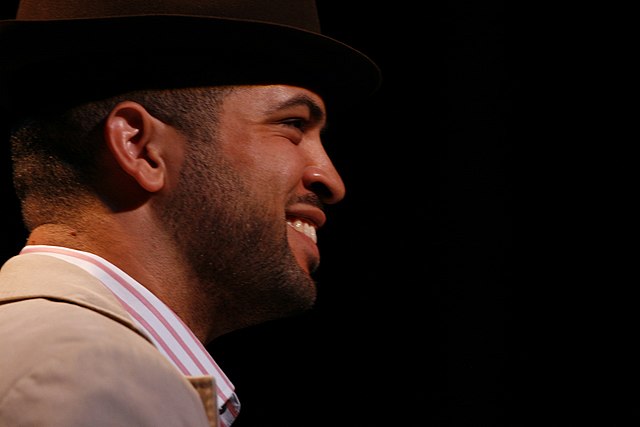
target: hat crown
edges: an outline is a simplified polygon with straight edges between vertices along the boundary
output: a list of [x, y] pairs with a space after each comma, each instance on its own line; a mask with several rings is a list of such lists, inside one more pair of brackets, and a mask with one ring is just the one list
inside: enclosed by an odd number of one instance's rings
[[290, 26], [309, 31], [320, 33], [320, 27], [315, 0], [21, 0], [16, 15], [16, 20], [55, 20], [82, 19], [150, 15], [182, 15], [259, 21]]

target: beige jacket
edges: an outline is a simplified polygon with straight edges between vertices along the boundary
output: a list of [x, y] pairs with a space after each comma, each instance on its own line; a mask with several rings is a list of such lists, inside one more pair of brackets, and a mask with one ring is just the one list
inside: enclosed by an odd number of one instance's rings
[[53, 257], [35, 254], [14, 256], [0, 269], [0, 427], [81, 427], [126, 426], [130, 427], [217, 426], [216, 398], [213, 378], [209, 376], [186, 378], [139, 332], [127, 313], [106, 287], [82, 269]]

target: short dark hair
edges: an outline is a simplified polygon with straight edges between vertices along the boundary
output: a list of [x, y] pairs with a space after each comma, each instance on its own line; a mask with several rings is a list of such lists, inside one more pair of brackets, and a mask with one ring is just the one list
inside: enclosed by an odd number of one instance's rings
[[215, 124], [218, 107], [225, 94], [234, 87], [228, 86], [133, 91], [103, 99], [90, 101], [61, 111], [47, 113], [23, 119], [14, 125], [10, 133], [12, 152], [14, 188], [21, 203], [25, 225], [30, 230], [41, 224], [64, 221], [74, 214], [73, 207], [78, 207], [95, 193], [95, 185], [100, 173], [100, 162], [107, 150], [103, 140], [103, 125], [107, 116], [118, 103], [127, 100], [141, 104], [155, 117], [195, 140], [200, 140], [203, 124]]

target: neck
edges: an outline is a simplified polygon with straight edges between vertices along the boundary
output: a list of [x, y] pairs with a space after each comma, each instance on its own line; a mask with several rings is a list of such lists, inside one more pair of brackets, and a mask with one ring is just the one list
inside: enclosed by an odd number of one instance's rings
[[[212, 335], [211, 325], [215, 324], [211, 318], [214, 311], [207, 306], [207, 300], [197, 292], [197, 284], [178, 254], [162, 240], [159, 230], [151, 230], [143, 226], [134, 230], [128, 229], [123, 230], [120, 223], [112, 223], [101, 226], [94, 222], [90, 231], [83, 228], [62, 224], [44, 224], [34, 229], [28, 237], [27, 245], [45, 245], [60, 246], [92, 253], [101, 257], [115, 265], [144, 286], [172, 309], [202, 342], [207, 342]], [[145, 233], [147, 239], [139, 239], [134, 236], [140, 233]]]

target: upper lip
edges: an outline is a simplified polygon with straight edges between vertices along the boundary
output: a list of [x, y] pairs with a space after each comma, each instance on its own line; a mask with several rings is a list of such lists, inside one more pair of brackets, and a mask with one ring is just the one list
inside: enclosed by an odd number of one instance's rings
[[303, 204], [296, 204], [289, 207], [286, 211], [286, 218], [289, 220], [294, 220], [298, 219], [304, 222], [306, 222], [312, 225], [317, 229], [323, 226], [326, 221], [326, 215], [322, 210], [314, 206]]

